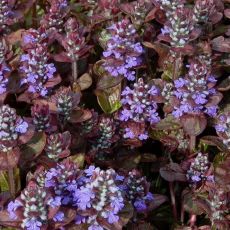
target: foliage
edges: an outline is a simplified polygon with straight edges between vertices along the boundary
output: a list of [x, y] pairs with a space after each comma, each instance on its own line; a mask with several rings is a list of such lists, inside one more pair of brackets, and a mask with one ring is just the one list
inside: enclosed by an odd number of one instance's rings
[[229, 96], [230, 82], [229, 78], [230, 26], [230, 0], [224, 0], [59, 0], [1, 0], [0, 5], [0, 188], [0, 226], [4, 229], [48, 230], [59, 229], [117, 230], [126, 229], [183, 229], [219, 229], [226, 230], [230, 228], [230, 182], [229, 178], [230, 156], [230, 113]]

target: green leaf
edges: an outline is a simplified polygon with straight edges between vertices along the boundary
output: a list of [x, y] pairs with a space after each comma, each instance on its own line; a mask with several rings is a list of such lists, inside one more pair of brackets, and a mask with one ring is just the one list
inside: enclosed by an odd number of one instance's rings
[[102, 94], [97, 96], [97, 99], [98, 103], [103, 111], [103, 112], [108, 113], [110, 114], [115, 112], [116, 111], [122, 107], [120, 106], [122, 106], [120, 101], [114, 101], [113, 103], [109, 100], [108, 96], [103, 93]]
[[[1, 171], [0, 174], [0, 188], [1, 192], [11, 191], [10, 190], [8, 181], [8, 176], [7, 171]], [[14, 168], [14, 180], [16, 191], [17, 193], [21, 188], [20, 171], [20, 169], [18, 168]]]

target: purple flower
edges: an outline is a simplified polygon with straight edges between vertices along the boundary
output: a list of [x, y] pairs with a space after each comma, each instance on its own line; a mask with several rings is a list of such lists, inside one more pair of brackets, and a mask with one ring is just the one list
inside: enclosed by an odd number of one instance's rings
[[196, 175], [195, 175], [191, 177], [191, 179], [193, 182], [197, 182], [201, 181], [201, 180], [200, 176]]
[[215, 126], [216, 131], [221, 132], [225, 132], [226, 128], [224, 125], [219, 124]]
[[23, 119], [20, 119], [17, 124], [16, 128], [15, 129], [16, 132], [22, 133], [26, 133], [28, 128], [28, 124], [25, 120], [24, 122]]
[[55, 216], [54, 215], [53, 219], [55, 222], [60, 222], [64, 220], [64, 216], [65, 216], [63, 212], [59, 211], [60, 212], [57, 212]]
[[116, 213], [118, 213], [121, 209], [122, 211], [123, 206], [124, 208], [124, 202], [123, 204], [124, 201], [122, 197], [118, 197], [120, 198], [113, 199], [110, 205], [113, 209], [115, 214]]
[[135, 138], [135, 136], [131, 129], [129, 128], [125, 128], [124, 138], [130, 138], [131, 139]]
[[210, 182], [215, 182], [214, 177], [214, 175], [209, 175], [211, 176], [207, 176], [207, 180]]
[[49, 199], [48, 204], [49, 205], [53, 208], [57, 207], [61, 205], [61, 197], [57, 196], [53, 198], [51, 198]]
[[214, 117], [217, 115], [217, 111], [218, 107], [216, 106], [209, 106], [211, 107], [207, 107], [207, 109], [205, 111], [209, 116]]
[[124, 176], [123, 176], [116, 174], [116, 176], [115, 180], [119, 181], [123, 181], [124, 180]]
[[75, 217], [75, 223], [78, 224], [85, 223], [86, 222], [86, 218], [84, 216], [78, 215]]
[[171, 33], [170, 32], [170, 28], [166, 26], [165, 25], [162, 29], [161, 27], [161, 32], [163, 35]]
[[146, 210], [147, 208], [147, 207], [144, 200], [136, 200], [134, 203], [134, 207], [135, 207], [137, 211], [141, 212]]
[[34, 43], [36, 42], [36, 40], [32, 35], [28, 34], [27, 34], [23, 36], [23, 41], [25, 44]]
[[99, 225], [92, 225], [90, 226], [89, 226], [88, 230], [104, 230], [102, 229], [104, 228]]
[[211, 75], [208, 76], [208, 81], [214, 83], [218, 82], [217, 81], [215, 78], [215, 76]]
[[146, 200], [151, 201], [154, 199], [153, 194], [150, 192], [149, 191], [145, 197]]
[[95, 169], [95, 166], [89, 166], [89, 168], [83, 171], [86, 173], [86, 176], [92, 176]]
[[16, 220], [17, 218], [17, 214], [16, 216], [15, 212], [18, 208], [23, 206], [23, 205], [20, 201], [16, 199], [15, 201], [11, 201], [8, 205], [7, 208], [8, 214], [9, 212], [10, 217], [12, 220]]
[[91, 199], [95, 198], [95, 195], [90, 188], [82, 187], [80, 189], [75, 191], [75, 197], [74, 197], [77, 202], [78, 205], [80, 209], [85, 210], [86, 210], [86, 209], [91, 207]]
[[206, 95], [204, 94], [195, 94], [191, 97], [194, 99], [195, 99], [195, 103], [199, 105], [200, 103], [202, 105], [206, 103], [207, 102]]
[[119, 216], [118, 216], [111, 212], [109, 212], [108, 217], [109, 218], [107, 218], [109, 223], [112, 224], [118, 221], [119, 220]]
[[42, 223], [36, 219], [31, 218], [30, 220], [25, 223], [25, 226], [27, 230], [40, 230], [42, 225]]
[[132, 115], [131, 111], [130, 111], [126, 109], [122, 110], [122, 111], [120, 115], [120, 120], [124, 121], [128, 121], [131, 117], [132, 119]]
[[138, 140], [144, 140], [148, 139], [148, 134], [140, 134], [138, 138], [140, 139]]
[[187, 81], [185, 79], [181, 78], [179, 78], [179, 79], [174, 81], [174, 83], [176, 88], [180, 88], [184, 86], [185, 84], [186, 86]]

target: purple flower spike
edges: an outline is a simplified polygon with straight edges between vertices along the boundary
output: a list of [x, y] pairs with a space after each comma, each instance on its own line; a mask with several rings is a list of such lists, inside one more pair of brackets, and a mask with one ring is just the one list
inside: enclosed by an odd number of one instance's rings
[[136, 71], [132, 70], [141, 64], [141, 55], [143, 54], [144, 50], [141, 44], [136, 41], [137, 35], [136, 31], [133, 25], [127, 20], [122, 20], [124, 21], [119, 22], [108, 28], [108, 29], [112, 35], [110, 39], [107, 41], [107, 45], [106, 50], [102, 53], [105, 59], [104, 68], [114, 77], [123, 76], [131, 81], [135, 80], [135, 72]]
[[215, 117], [218, 109], [217, 105], [219, 102], [219, 100], [214, 100], [213, 105], [209, 105], [212, 100], [212, 96], [218, 96], [221, 100], [221, 96], [216, 91], [214, 87], [216, 81], [213, 76], [210, 77], [208, 73], [208, 67], [204, 64], [199, 61], [193, 61], [189, 66], [189, 70], [187, 75], [183, 78], [180, 78], [174, 81], [174, 85], [175, 89], [173, 93], [175, 97], [175, 102], [174, 110], [172, 113], [174, 117], [178, 118], [188, 113], [205, 113], [211, 117]]

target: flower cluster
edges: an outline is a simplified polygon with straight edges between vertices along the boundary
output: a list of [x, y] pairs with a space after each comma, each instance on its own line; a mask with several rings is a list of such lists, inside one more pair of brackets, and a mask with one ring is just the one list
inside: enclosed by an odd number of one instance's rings
[[217, 118], [217, 123], [215, 127], [217, 133], [220, 137], [225, 145], [229, 148], [230, 148], [230, 117], [230, 113], [228, 112], [223, 112], [225, 113], [221, 113]]
[[94, 134], [94, 131], [97, 127], [98, 119], [98, 115], [94, 110], [90, 111], [92, 112], [92, 116], [89, 120], [85, 121], [81, 124], [81, 135], [84, 135], [89, 136]]
[[164, 99], [165, 105], [170, 105], [170, 103], [171, 105], [170, 100], [173, 95], [173, 91], [174, 87], [173, 83], [169, 82], [165, 82], [165, 85], [164, 83], [163, 87], [161, 91], [161, 94]]
[[1, 38], [0, 41], [0, 94], [2, 94], [6, 92], [8, 81], [8, 77], [11, 71], [8, 65], [7, 65], [5, 56], [6, 56], [8, 49], [5, 39]]
[[87, 45], [85, 36], [86, 32], [85, 28], [81, 26], [75, 18], [69, 18], [65, 25], [66, 36], [64, 40], [63, 38], [62, 44], [65, 49], [67, 53], [67, 56], [72, 60], [70, 61], [75, 61], [86, 54], [91, 47], [92, 46]]
[[33, 182], [29, 184], [29, 185], [21, 194], [19, 198], [18, 197], [15, 201], [11, 201], [8, 205], [8, 212], [12, 220], [13, 219], [18, 219], [17, 213], [18, 209], [23, 209], [23, 216], [21, 226], [23, 229], [30, 230], [37, 230], [41, 229], [41, 226], [46, 224], [47, 220], [48, 220], [47, 213], [47, 209], [45, 200], [46, 198], [46, 193], [44, 189], [38, 186], [34, 183]]
[[113, 141], [115, 134], [115, 129], [114, 120], [108, 117], [101, 117], [98, 123], [99, 135], [98, 139], [97, 139], [96, 143], [93, 147], [93, 148], [100, 149], [105, 149], [110, 148], [113, 142]]
[[141, 176], [140, 172], [136, 170], [132, 170], [129, 174], [128, 177], [125, 178], [123, 183], [121, 187], [124, 191], [130, 202], [132, 202], [135, 208], [138, 212], [142, 212], [147, 210], [150, 202], [153, 201], [153, 194], [149, 192], [149, 184], [146, 180], [146, 178]]
[[198, 153], [196, 157], [191, 163], [189, 170], [187, 172], [187, 178], [190, 182], [195, 183], [199, 183], [199, 182], [204, 180], [208, 180], [212, 181], [213, 180], [212, 176], [207, 176], [207, 172], [210, 166], [210, 165], [207, 154]]
[[111, 38], [107, 42], [106, 49], [103, 54], [105, 61], [104, 66], [105, 70], [109, 72], [113, 77], [123, 76], [129, 80], [135, 80], [135, 71], [132, 69], [135, 68], [141, 64], [141, 56], [143, 53], [143, 48], [140, 42], [136, 42], [137, 33], [133, 25], [127, 20], [123, 20], [107, 28], [111, 35]]
[[[8, 205], [8, 212], [11, 219], [14, 220], [22, 221], [22, 226], [29, 230], [34, 226], [34, 229], [38, 230], [45, 226], [49, 225], [48, 213], [50, 208], [56, 210], [56, 214], [52, 220], [61, 222], [64, 216], [59, 209], [61, 207], [70, 207], [77, 210], [75, 218], [75, 224], [79, 224], [83, 223], [87, 224], [89, 230], [96, 229], [104, 230], [104, 226], [113, 226], [118, 223], [120, 219], [119, 215], [121, 210], [125, 207], [125, 203], [131, 202], [138, 212], [147, 211], [149, 203], [153, 200], [153, 195], [148, 190], [150, 185], [143, 176], [142, 178], [140, 174], [136, 169], [129, 173], [128, 177], [121, 176], [112, 169], [103, 170], [97, 167], [91, 166], [84, 170], [79, 170], [73, 162], [66, 160], [47, 171], [38, 171], [32, 181], [30, 181], [27, 187], [15, 201], [11, 201]], [[23, 217], [21, 220], [20, 210], [23, 211]]]
[[73, 110], [76, 108], [77, 108], [80, 98], [80, 94], [76, 93], [73, 92], [70, 87], [66, 88], [67, 87], [61, 87], [51, 99], [52, 102], [56, 105], [57, 109], [58, 116], [60, 120], [61, 121], [65, 123], [66, 121], [70, 120], [71, 115]]
[[161, 0], [159, 1], [160, 5], [160, 8], [164, 10], [166, 14], [167, 21], [164, 27], [161, 31], [163, 35], [169, 35], [170, 39], [171, 39], [170, 43], [172, 47], [178, 48], [182, 48], [183, 47], [188, 43], [190, 39], [191, 33], [194, 28], [193, 12], [191, 9], [184, 7], [184, 1], [182, 0], [177, 0], [169, 1], [165, 0]]
[[67, 161], [64, 163], [58, 164], [56, 168], [51, 168], [45, 175], [45, 182], [44, 182], [46, 189], [47, 187], [52, 194], [53, 194], [52, 197], [49, 201], [50, 204], [55, 207], [55, 206], [72, 204], [73, 206], [73, 201], [74, 191], [80, 186], [77, 182], [78, 176], [79, 178], [80, 172], [73, 163]]
[[165, 11], [165, 12], [167, 19], [171, 20], [173, 16], [173, 15], [176, 10], [184, 7], [184, 2], [186, 1], [182, 0], [170, 0], [172, 1], [166, 0], [158, 0], [156, 1], [160, 4], [160, 8]]
[[59, 133], [48, 136], [45, 148], [45, 152], [47, 156], [51, 159], [55, 161], [57, 161], [61, 158], [68, 156], [70, 153], [69, 149], [68, 148], [70, 144], [71, 140], [71, 136], [69, 132], [64, 132], [66, 133]]
[[9, 67], [4, 63], [0, 63], [0, 94], [2, 94], [6, 92], [7, 88], [8, 80], [7, 76], [9, 75], [10, 71]]
[[20, 71], [23, 77], [21, 84], [28, 84], [28, 92], [42, 96], [46, 96], [48, 93], [48, 88], [47, 83], [50, 79], [54, 78], [54, 73], [57, 71], [53, 63], [48, 63], [49, 56], [47, 48], [46, 37], [46, 33], [41, 30], [39, 31], [33, 30], [29, 30], [24, 36], [24, 42], [25, 44], [24, 48], [25, 54], [22, 55], [20, 61], [21, 65], [20, 67]]
[[33, 124], [34, 124], [37, 131], [46, 131], [50, 126], [50, 115], [49, 106], [48, 104], [44, 105], [45, 104], [39, 105], [41, 104], [35, 104], [31, 109], [32, 116], [33, 120]]
[[214, 6], [214, 4], [213, 0], [196, 0], [195, 3], [194, 9], [194, 13], [193, 17], [196, 22], [200, 22], [203, 23], [207, 22]]
[[[228, 200], [226, 193], [222, 190], [224, 189], [219, 188], [218, 189], [210, 191], [209, 198], [209, 204], [211, 208], [211, 210], [210, 214], [211, 214], [210, 218], [212, 222], [213, 226], [214, 225], [216, 221], [217, 222], [225, 219], [225, 216], [228, 209], [227, 204], [227, 198]], [[228, 221], [227, 219], [226, 221]]]
[[16, 111], [15, 109], [11, 108], [7, 105], [4, 105], [0, 107], [0, 135], [1, 151], [6, 151], [12, 148], [17, 140], [20, 134], [25, 134], [28, 128], [28, 123], [21, 118], [22, 117], [17, 116]]
[[121, 192], [115, 182], [115, 178], [116, 174], [114, 170], [110, 169], [104, 171], [99, 168], [95, 168], [91, 166], [86, 172], [90, 178], [83, 187], [82, 185], [79, 190], [75, 191], [75, 198], [80, 210], [85, 211], [91, 211], [92, 215], [86, 216], [88, 217], [82, 217], [82, 221], [86, 218], [86, 223], [90, 224], [89, 230], [94, 229], [104, 229], [100, 224], [101, 220], [99, 219], [103, 219], [109, 224], [113, 224], [118, 222], [119, 218], [118, 213], [123, 209], [124, 205], [124, 200]]
[[[139, 123], [143, 123], [148, 122], [151, 124], [157, 123], [160, 119], [158, 114], [157, 111], [157, 102], [155, 98], [158, 96], [158, 90], [154, 85], [144, 84], [143, 78], [139, 78], [137, 83], [134, 83], [133, 88], [133, 89], [126, 87], [122, 93], [123, 98], [122, 96], [121, 102], [123, 106], [123, 107], [120, 113], [119, 119], [122, 121], [133, 121]], [[134, 138], [132, 136], [131, 134], [126, 137], [130, 138]], [[138, 139], [147, 139], [141, 137]], [[128, 130], [126, 130], [126, 134]]]
[[[186, 136], [184, 131], [182, 130], [184, 129], [177, 129], [175, 130], [165, 130], [163, 131], [167, 136], [172, 138], [176, 140], [177, 144], [177, 148], [179, 152], [184, 152], [188, 150], [189, 148], [189, 138]], [[168, 142], [164, 143], [167, 145], [168, 144], [170, 145], [171, 143], [166, 143]]]
[[[176, 100], [174, 108], [173, 115], [178, 118], [187, 113], [205, 113], [211, 116], [215, 116], [218, 108], [217, 106], [222, 97], [218, 93], [214, 87], [216, 82], [215, 76], [210, 75], [207, 71], [206, 66], [200, 63], [195, 61], [190, 64], [188, 74], [184, 78], [180, 77], [180, 78], [174, 81], [175, 90], [174, 93]], [[220, 97], [218, 98], [220, 99], [213, 102], [211, 102], [214, 96]]]
[[194, 28], [192, 17], [192, 13], [191, 10], [182, 8], [176, 10], [172, 17], [172, 20], [170, 21], [169, 30], [169, 35], [171, 39], [171, 43], [170, 41], [172, 47], [184, 47], [188, 42], [190, 38], [190, 34], [191, 32]]
[[8, 28], [7, 27], [9, 23], [12, 19], [13, 15], [12, 6], [11, 8], [10, 1], [8, 0], [2, 0], [0, 3], [0, 31], [1, 33], [2, 29]]
[[64, 20], [63, 20], [67, 13], [68, 3], [68, 1], [66, 0], [49, 0], [50, 6], [48, 13], [46, 14], [45, 15], [41, 22], [42, 25], [48, 30], [55, 30], [58, 32], [62, 32], [63, 30]]
[[52, 188], [55, 195], [50, 202], [50, 204], [56, 205], [56, 203], [66, 205], [71, 205], [81, 211], [82, 215], [78, 214], [77, 215], [75, 220], [77, 224], [86, 223], [89, 225], [89, 229], [94, 229], [93, 227], [100, 229], [104, 229], [100, 225], [100, 219], [102, 218], [106, 220], [108, 224], [113, 224], [119, 220], [118, 212], [124, 207], [124, 201], [121, 193], [115, 182], [116, 174], [114, 170], [110, 169], [105, 171], [91, 166], [82, 172], [79, 171], [73, 163], [63, 163], [65, 164], [60, 164], [55, 168], [49, 170], [46, 175], [45, 183], [45, 187]]

